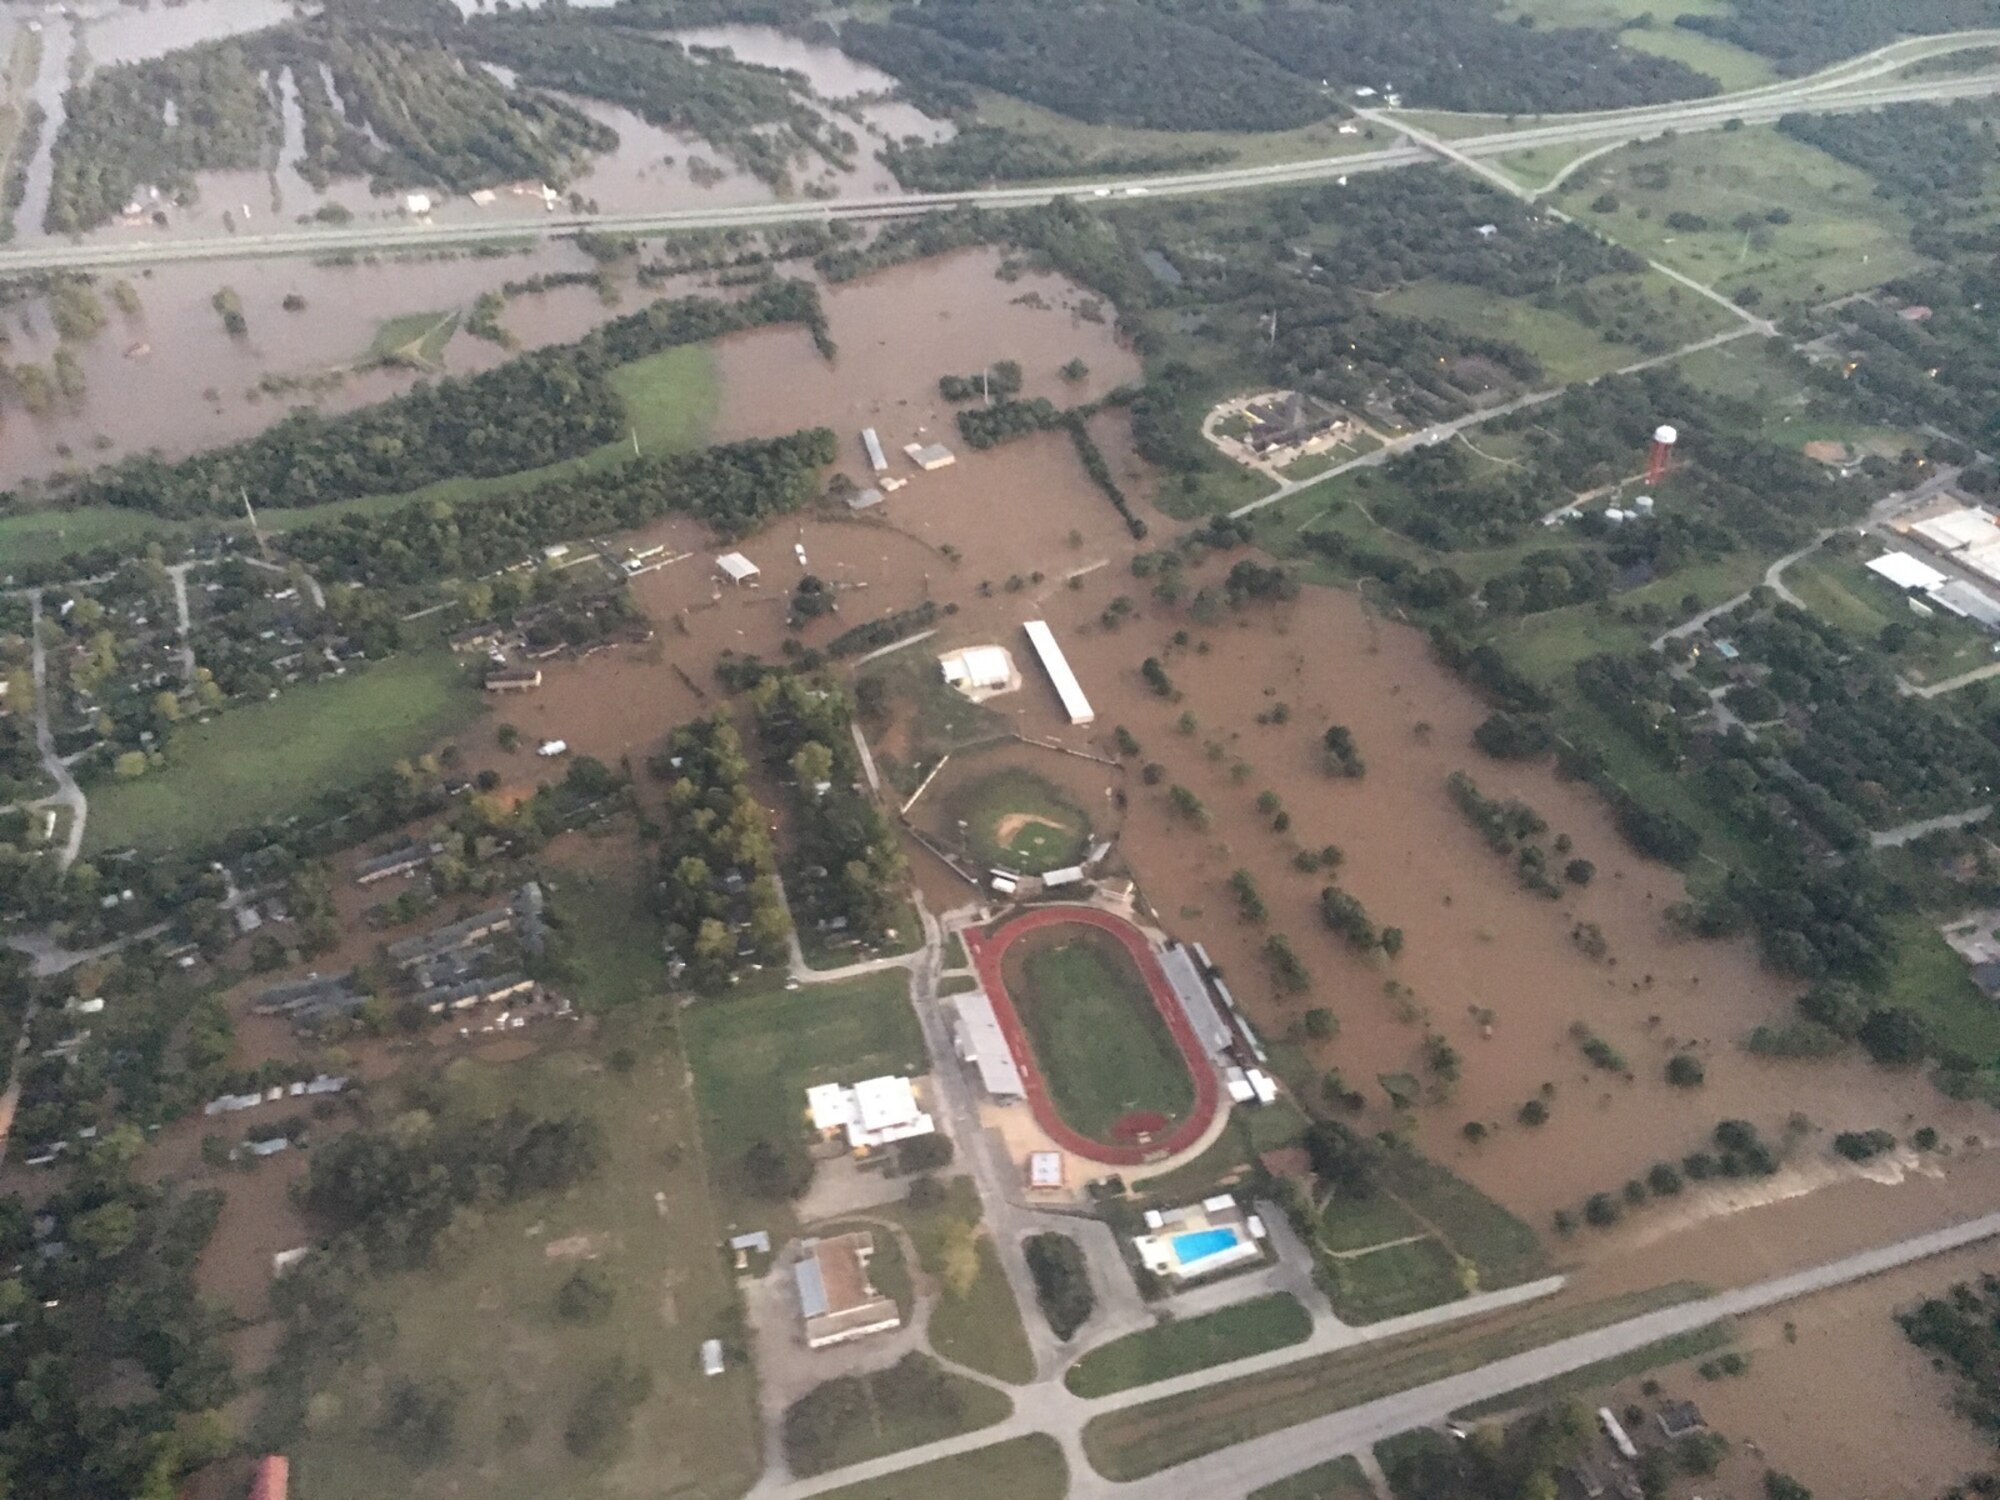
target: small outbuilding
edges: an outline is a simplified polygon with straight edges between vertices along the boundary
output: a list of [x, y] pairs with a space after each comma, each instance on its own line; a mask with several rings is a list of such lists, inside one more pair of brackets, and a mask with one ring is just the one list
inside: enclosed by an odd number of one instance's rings
[[716, 569], [721, 576], [734, 585], [741, 586], [754, 583], [759, 579], [761, 571], [757, 565], [741, 552], [729, 552], [716, 557]]

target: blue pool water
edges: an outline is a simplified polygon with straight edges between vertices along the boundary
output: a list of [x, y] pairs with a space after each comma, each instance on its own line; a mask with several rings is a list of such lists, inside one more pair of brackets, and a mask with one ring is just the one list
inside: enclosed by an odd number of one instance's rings
[[1239, 1241], [1235, 1230], [1224, 1227], [1175, 1234], [1170, 1241], [1176, 1260], [1184, 1267], [1232, 1249]]

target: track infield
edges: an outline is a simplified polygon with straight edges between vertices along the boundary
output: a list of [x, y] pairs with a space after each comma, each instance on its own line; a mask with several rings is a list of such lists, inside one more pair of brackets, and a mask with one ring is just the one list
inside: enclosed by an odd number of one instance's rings
[[[1089, 1161], [1112, 1166], [1134, 1166], [1164, 1159], [1186, 1150], [1206, 1133], [1221, 1103], [1217, 1075], [1182, 1013], [1165, 975], [1143, 934], [1129, 923], [1093, 907], [1061, 906], [1039, 908], [1008, 920], [988, 934], [969, 929], [962, 936], [1017, 1063], [1030, 1107], [1042, 1131], [1064, 1150]], [[1129, 1144], [1092, 1139], [1063, 1119], [1003, 973], [1003, 960], [1009, 948], [1023, 936], [1067, 925], [1088, 927], [1112, 936], [1132, 961], [1192, 1083], [1193, 1106], [1160, 1137]]]

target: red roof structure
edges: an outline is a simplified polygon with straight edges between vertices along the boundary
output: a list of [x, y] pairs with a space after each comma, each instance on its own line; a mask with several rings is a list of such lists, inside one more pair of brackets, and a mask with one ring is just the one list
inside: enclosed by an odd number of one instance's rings
[[287, 1500], [288, 1488], [288, 1459], [282, 1455], [267, 1455], [259, 1460], [257, 1471], [250, 1491], [249, 1500]]

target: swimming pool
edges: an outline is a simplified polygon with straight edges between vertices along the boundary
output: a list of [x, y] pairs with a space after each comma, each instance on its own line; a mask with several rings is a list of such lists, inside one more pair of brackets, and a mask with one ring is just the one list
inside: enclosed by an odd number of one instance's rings
[[1181, 1233], [1171, 1237], [1170, 1243], [1177, 1262], [1184, 1268], [1234, 1249], [1239, 1242], [1239, 1236], [1233, 1228], [1221, 1227]]

